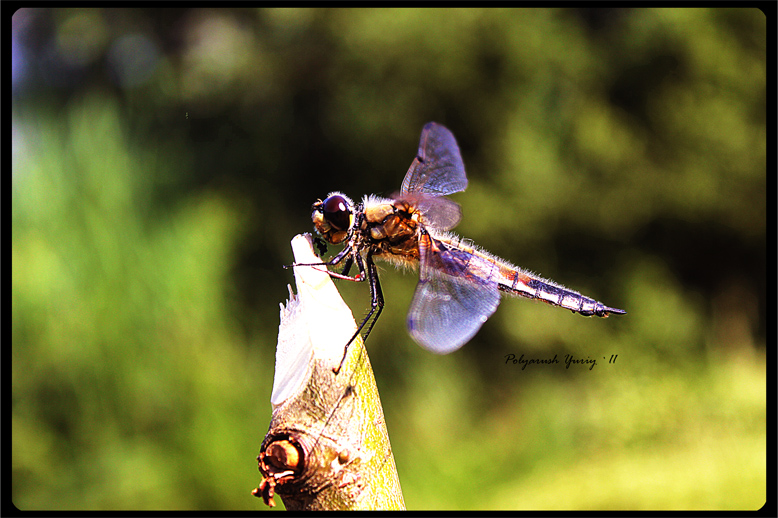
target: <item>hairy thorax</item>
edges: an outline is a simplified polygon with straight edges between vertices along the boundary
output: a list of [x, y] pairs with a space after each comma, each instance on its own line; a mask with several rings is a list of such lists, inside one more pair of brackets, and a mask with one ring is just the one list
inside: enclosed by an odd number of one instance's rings
[[367, 197], [364, 203], [364, 218], [360, 223], [359, 231], [364, 239], [369, 243], [374, 255], [382, 259], [404, 266], [415, 266], [419, 259], [418, 238], [420, 214], [409, 203], [402, 200], [392, 200], [373, 197]]

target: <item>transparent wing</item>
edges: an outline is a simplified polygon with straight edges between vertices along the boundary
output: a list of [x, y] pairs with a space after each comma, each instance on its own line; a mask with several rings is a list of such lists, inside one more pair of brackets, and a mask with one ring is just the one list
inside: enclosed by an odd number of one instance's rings
[[484, 323], [495, 311], [500, 301], [497, 283], [494, 279], [495, 264], [481, 257], [447, 245], [424, 232], [419, 239], [420, 265], [420, 279], [409, 311], [407, 323], [410, 334], [421, 346], [435, 353], [446, 354], [459, 348], [473, 337]]
[[421, 193], [409, 193], [395, 196], [394, 198], [400, 200], [407, 201], [421, 213], [422, 216], [421, 223], [442, 230], [449, 230], [458, 224], [461, 219], [462, 212], [460, 206], [456, 203], [444, 197], [433, 196]]
[[464, 166], [459, 148], [453, 135], [446, 127], [430, 121], [423, 128], [417, 155], [410, 167], [403, 181], [401, 189], [401, 194], [421, 192], [439, 196], [461, 191], [466, 188], [467, 182]]

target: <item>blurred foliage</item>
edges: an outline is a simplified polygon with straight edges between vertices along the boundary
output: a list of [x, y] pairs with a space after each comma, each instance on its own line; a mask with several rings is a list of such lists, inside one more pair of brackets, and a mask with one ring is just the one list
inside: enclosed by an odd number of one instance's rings
[[[413, 344], [403, 327], [415, 280], [382, 267], [387, 308], [368, 342], [408, 509], [755, 509], [766, 500], [766, 16], [756, 9], [195, 9], [23, 9], [13, 14], [12, 32], [12, 502], [21, 509], [263, 509], [250, 492], [260, 481], [255, 458], [269, 421], [278, 307], [291, 283], [289, 239], [310, 229], [310, 203], [334, 190], [388, 195], [398, 189], [426, 121], [448, 125], [459, 141], [470, 180], [468, 191], [454, 196], [465, 212], [458, 231], [500, 256], [629, 313], [597, 321], [522, 300], [507, 300], [469, 345], [449, 356], [432, 355]], [[571, 354], [598, 359], [595, 368], [504, 365], [508, 353], [543, 358]], [[368, 308], [366, 286], [340, 283], [357, 318]]]

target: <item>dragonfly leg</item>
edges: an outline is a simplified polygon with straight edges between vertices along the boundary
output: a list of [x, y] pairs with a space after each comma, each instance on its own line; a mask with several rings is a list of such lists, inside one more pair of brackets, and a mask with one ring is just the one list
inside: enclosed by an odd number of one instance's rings
[[[355, 255], [360, 274], [356, 277], [362, 277], [362, 281], [366, 277], [369, 283], [371, 295], [371, 307], [368, 313], [358, 327], [355, 333], [347, 343], [344, 348], [343, 356], [339, 365], [333, 372], [337, 374], [341, 368], [345, 360], [348, 348], [360, 333], [366, 328], [362, 339], [366, 341], [372, 329], [381, 313], [384, 306], [384, 299], [376, 267], [373, 261], [370, 252], [365, 256], [365, 265], [363, 265], [360, 255]], [[348, 278], [354, 280], [355, 278]]]
[[288, 269], [297, 266], [330, 266], [337, 265], [345, 259], [347, 260], [351, 260], [353, 250], [351, 246], [346, 246], [343, 250], [330, 260], [317, 263], [294, 263], [290, 265], [283, 265], [283, 268]]
[[[361, 262], [361, 257], [357, 254], [353, 254], [346, 259], [344, 266], [340, 272], [333, 272], [328, 270], [326, 271], [332, 278], [357, 282], [363, 282], [366, 278], [365, 270]], [[352, 277], [349, 274], [355, 258], [360, 271], [357, 275]]]
[[333, 272], [326, 269], [322, 270], [333, 278], [358, 282], [363, 282], [365, 279], [365, 274], [363, 268], [357, 276], [352, 277], [348, 274], [354, 262], [354, 257], [359, 257], [359, 254], [354, 254], [351, 246], [347, 246], [346, 248], [330, 260], [318, 263], [296, 263], [289, 265], [283, 265], [285, 269], [292, 267], [303, 266], [315, 267], [320, 266], [333, 266], [345, 261], [344, 265], [341, 272]]
[[353, 256], [349, 256], [345, 261], [344, 265], [339, 274], [343, 276], [349, 277], [349, 273], [353, 264], [353, 260], [354, 262]]

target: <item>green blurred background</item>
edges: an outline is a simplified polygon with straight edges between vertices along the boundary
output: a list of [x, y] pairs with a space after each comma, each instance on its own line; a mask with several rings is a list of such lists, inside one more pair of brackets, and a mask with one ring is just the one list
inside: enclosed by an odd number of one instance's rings
[[[12, 18], [12, 502], [21, 509], [267, 509], [250, 491], [261, 482], [255, 459], [268, 426], [279, 308], [292, 281], [290, 239], [311, 229], [310, 204], [335, 189], [354, 197], [396, 192], [416, 152], [421, 126], [432, 119], [448, 126], [459, 140], [471, 186], [454, 197], [465, 213], [457, 231], [495, 254], [629, 313], [625, 316], [593, 320], [531, 301], [507, 299], [474, 339], [451, 356], [432, 355], [415, 345], [403, 327], [416, 276], [382, 266], [386, 308], [368, 343], [408, 509], [756, 509], [766, 500], [766, 16], [756, 9], [52, 9], [24, 9]], [[509, 353], [537, 358], [571, 355], [598, 359], [596, 367], [505, 365]], [[367, 286], [341, 282], [344, 296], [358, 318], [369, 308]]]

